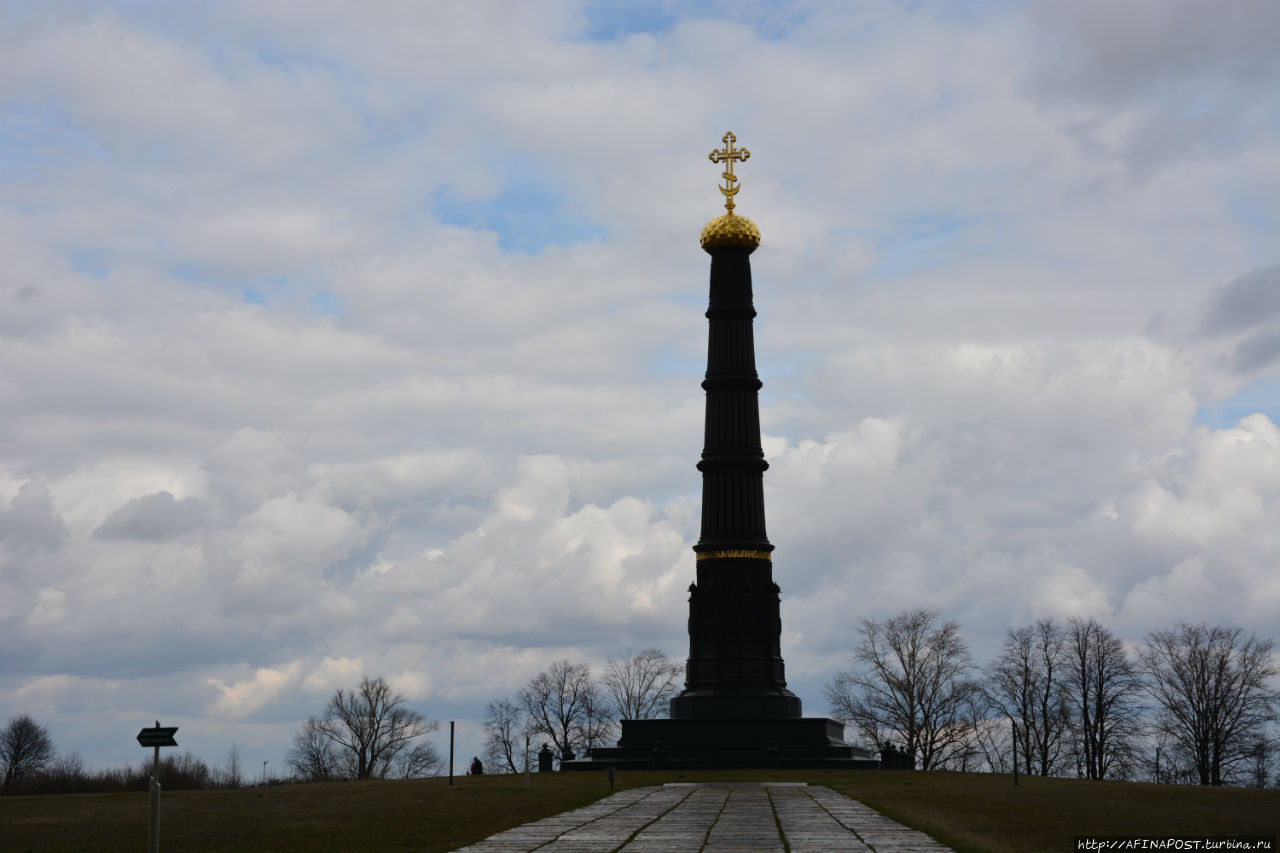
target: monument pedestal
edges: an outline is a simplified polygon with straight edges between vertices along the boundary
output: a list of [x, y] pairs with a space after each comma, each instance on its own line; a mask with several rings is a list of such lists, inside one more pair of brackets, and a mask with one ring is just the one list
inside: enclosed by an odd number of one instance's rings
[[621, 721], [622, 734], [617, 746], [591, 749], [587, 758], [562, 763], [562, 770], [599, 770], [611, 765], [620, 770], [773, 769], [871, 769], [880, 766], [869, 752], [844, 744], [843, 724], [831, 719], [798, 717], [763, 719], [666, 719]]

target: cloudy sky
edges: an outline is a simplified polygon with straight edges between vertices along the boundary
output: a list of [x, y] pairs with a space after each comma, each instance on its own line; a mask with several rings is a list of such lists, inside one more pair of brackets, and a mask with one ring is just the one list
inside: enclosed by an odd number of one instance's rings
[[697, 528], [708, 261], [696, 238], [722, 202], [707, 154], [730, 129], [749, 150], [738, 207], [765, 235], [754, 262], [768, 509], [789, 679], [810, 714], [825, 714], [820, 686], [846, 661], [858, 620], [929, 604], [960, 622], [979, 662], [991, 658], [1005, 629], [1043, 617], [1095, 616], [1131, 643], [1179, 620], [1219, 620], [1280, 639], [1280, 11], [1273, 1], [722, 3], [123, 2], [0, 3], [0, 718], [28, 711], [94, 766], [144, 759], [132, 737], [155, 719], [181, 727], [178, 742], [217, 763], [235, 740], [249, 765], [278, 769], [297, 724], [363, 673], [387, 676], [429, 717], [458, 721], [459, 754], [479, 752], [482, 708], [558, 658], [596, 662], [654, 644], [681, 658]]

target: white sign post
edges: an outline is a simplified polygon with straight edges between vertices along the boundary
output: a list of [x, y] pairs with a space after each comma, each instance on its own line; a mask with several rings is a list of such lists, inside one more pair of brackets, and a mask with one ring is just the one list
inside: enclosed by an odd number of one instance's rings
[[159, 749], [163, 746], [178, 746], [173, 736], [179, 727], [161, 727], [158, 719], [154, 728], [142, 729], [136, 739], [142, 747], [154, 747], [153, 768], [149, 788], [149, 796], [150, 808], [148, 828], [148, 853], [159, 853], [160, 799], [161, 786], [158, 780], [159, 768]]

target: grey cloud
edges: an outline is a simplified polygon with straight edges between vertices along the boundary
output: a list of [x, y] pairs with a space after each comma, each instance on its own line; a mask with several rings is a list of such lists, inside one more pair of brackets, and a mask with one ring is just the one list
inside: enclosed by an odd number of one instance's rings
[[1250, 336], [1239, 345], [1235, 352], [1233, 366], [1239, 373], [1250, 373], [1270, 366], [1280, 361], [1280, 330], [1276, 331], [1263, 331]]
[[1104, 0], [1059, 0], [1037, 7], [1034, 15], [1057, 50], [1046, 55], [1038, 80], [1043, 88], [1056, 93], [1080, 95], [1106, 102], [1117, 102], [1147, 96], [1184, 102], [1196, 94], [1187, 90], [1187, 84], [1216, 82], [1238, 88], [1260, 88], [1280, 77], [1280, 63], [1276, 61], [1275, 44], [1280, 35], [1280, 6], [1270, 0], [1242, 0], [1224, 5], [1191, 0], [1143, 0], [1121, 3]]
[[1202, 332], [1208, 334], [1237, 332], [1274, 320], [1280, 320], [1280, 264], [1252, 271], [1236, 279], [1215, 293], [1203, 308], [1201, 327]]
[[204, 517], [203, 505], [199, 500], [189, 498], [178, 501], [169, 491], [163, 491], [132, 500], [111, 514], [92, 534], [95, 538], [112, 539], [132, 539], [161, 542], [175, 538], [193, 529]]
[[1232, 373], [1246, 375], [1266, 369], [1280, 361], [1280, 265], [1257, 269], [1241, 276], [1215, 291], [1200, 308], [1200, 319], [1193, 335], [1198, 338], [1220, 348], [1219, 364]]
[[62, 518], [52, 504], [50, 491], [44, 482], [28, 481], [22, 485], [6, 510], [0, 511], [0, 543], [13, 552], [57, 549], [68, 537], [68, 531]]
[[1241, 0], [1237, 3], [1216, 4], [1190, 0], [1148, 0], [1120, 3], [1104, 0], [1063, 0], [1034, 7], [1031, 15], [1038, 25], [1038, 68], [1028, 79], [1028, 91], [1036, 98], [1063, 109], [1064, 124], [1082, 147], [1120, 159], [1133, 179], [1146, 180], [1162, 165], [1187, 156], [1239, 149], [1274, 130], [1280, 102], [1280, 66], [1274, 46], [1280, 38], [1280, 5], [1268, 0]]

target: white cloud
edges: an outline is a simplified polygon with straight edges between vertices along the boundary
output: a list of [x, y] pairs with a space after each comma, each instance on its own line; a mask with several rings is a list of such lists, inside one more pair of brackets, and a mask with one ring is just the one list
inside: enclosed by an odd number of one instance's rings
[[432, 683], [430, 678], [420, 671], [410, 670], [405, 670], [388, 678], [388, 682], [395, 691], [412, 701], [425, 699], [431, 696]]
[[327, 693], [339, 687], [349, 687], [357, 683], [364, 674], [362, 660], [342, 657], [337, 658], [327, 657], [306, 676], [301, 683], [303, 688], [314, 693]]
[[217, 688], [221, 695], [212, 705], [209, 712], [237, 717], [243, 717], [253, 713], [274, 700], [282, 691], [297, 684], [300, 667], [297, 662], [293, 662], [285, 669], [259, 668], [250, 680], [240, 681], [229, 685], [216, 678], [206, 679], [206, 683]]

